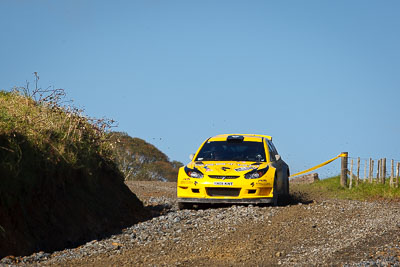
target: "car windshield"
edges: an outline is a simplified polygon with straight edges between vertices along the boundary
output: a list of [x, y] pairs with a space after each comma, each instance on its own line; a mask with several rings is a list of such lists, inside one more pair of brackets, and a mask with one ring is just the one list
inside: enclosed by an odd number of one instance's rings
[[196, 161], [258, 161], [265, 162], [266, 157], [265, 154], [264, 147], [262, 142], [253, 142], [247, 141], [239, 142], [217, 141], [212, 142], [208, 142], [204, 144], [197, 156]]

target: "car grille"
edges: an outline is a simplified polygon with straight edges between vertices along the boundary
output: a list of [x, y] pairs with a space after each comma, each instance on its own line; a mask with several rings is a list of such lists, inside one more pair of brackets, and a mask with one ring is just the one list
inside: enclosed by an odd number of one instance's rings
[[206, 188], [207, 195], [212, 196], [230, 196], [235, 197], [239, 196], [240, 192], [240, 188]]
[[210, 178], [217, 179], [236, 179], [240, 177], [241, 176], [229, 176], [213, 175], [209, 175]]

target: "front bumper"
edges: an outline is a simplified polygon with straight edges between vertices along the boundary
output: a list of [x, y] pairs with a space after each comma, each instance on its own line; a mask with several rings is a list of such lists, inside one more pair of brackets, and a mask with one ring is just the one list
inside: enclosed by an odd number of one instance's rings
[[272, 198], [252, 198], [244, 199], [246, 198], [238, 199], [230, 199], [210, 198], [178, 198], [178, 202], [185, 203], [201, 203], [212, 204], [214, 203], [219, 204], [217, 203], [224, 204], [269, 204], [274, 202]]
[[[267, 181], [266, 179], [254, 180], [247, 180], [243, 179], [218, 181], [207, 179], [202, 180], [198, 179], [191, 179], [190, 181], [186, 180], [178, 183], [177, 192], [178, 202], [197, 203], [241, 203], [246, 204], [269, 203], [273, 203], [273, 199], [274, 195], [272, 185], [273, 181]], [[215, 185], [220, 183], [224, 183], [224, 185]]]

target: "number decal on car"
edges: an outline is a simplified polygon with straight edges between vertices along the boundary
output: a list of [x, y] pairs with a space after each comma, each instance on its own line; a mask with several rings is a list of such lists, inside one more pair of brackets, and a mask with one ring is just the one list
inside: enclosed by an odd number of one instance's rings
[[232, 186], [233, 184], [233, 182], [214, 182], [214, 185], [219, 185]]

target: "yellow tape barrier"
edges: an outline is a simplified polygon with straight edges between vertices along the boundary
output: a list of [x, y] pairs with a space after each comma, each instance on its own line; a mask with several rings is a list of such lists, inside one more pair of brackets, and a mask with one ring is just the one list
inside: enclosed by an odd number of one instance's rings
[[347, 155], [343, 153], [344, 154], [339, 154], [339, 155], [329, 160], [322, 163], [311, 168], [300, 172], [292, 175], [288, 178], [292, 178], [292, 177], [307, 173], [308, 172], [312, 171], [326, 165], [339, 158], [340, 157], [344, 157]]

